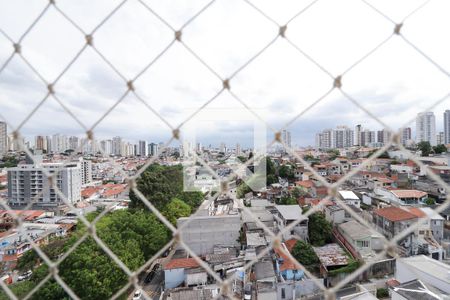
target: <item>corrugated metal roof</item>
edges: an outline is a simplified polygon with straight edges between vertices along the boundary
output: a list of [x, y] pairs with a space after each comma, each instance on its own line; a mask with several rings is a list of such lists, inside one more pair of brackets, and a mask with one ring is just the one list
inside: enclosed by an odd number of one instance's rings
[[321, 247], [313, 247], [316, 254], [321, 262], [325, 267], [332, 266], [343, 266], [348, 264], [348, 257], [344, 250], [336, 243], [332, 243]]

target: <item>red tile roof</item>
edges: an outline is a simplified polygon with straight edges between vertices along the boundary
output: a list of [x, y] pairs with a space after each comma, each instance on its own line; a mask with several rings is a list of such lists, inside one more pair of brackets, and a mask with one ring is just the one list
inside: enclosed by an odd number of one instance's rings
[[4, 215], [5, 213], [11, 216], [12, 217], [13, 216], [12, 212], [14, 212], [14, 213], [22, 218], [26, 221], [31, 221], [36, 219], [40, 217], [45, 214], [45, 211], [41, 210], [12, 210], [14, 211], [8, 210], [0, 210], [0, 216]]
[[297, 181], [296, 184], [295, 182], [296, 186], [301, 186], [305, 188], [310, 188], [314, 186], [314, 183], [310, 180], [305, 180], [303, 181]]
[[409, 211], [410, 212], [415, 215], [415, 216], [419, 218], [426, 217], [426, 215], [420, 208], [412, 207], [408, 209]]
[[166, 264], [164, 268], [166, 270], [175, 269], [186, 268], [195, 268], [200, 266], [198, 262], [193, 258], [179, 258], [177, 259], [173, 259]]
[[427, 196], [427, 193], [422, 191], [416, 190], [393, 190], [391, 191], [396, 197], [401, 198], [421, 198]]
[[96, 193], [102, 188], [99, 187], [87, 187], [81, 191], [81, 194], [83, 198], [88, 198], [95, 194]]
[[[283, 261], [280, 266], [280, 270], [281, 272], [287, 270], [294, 270], [298, 269], [296, 266], [295, 262], [292, 260], [291, 260], [289, 256], [279, 248], [276, 248], [274, 249], [278, 256], [283, 259]], [[296, 242], [295, 239], [294, 241]], [[286, 247], [287, 249], [287, 246]]]
[[328, 195], [328, 188], [325, 186], [320, 186], [322, 187], [317, 187], [316, 190], [316, 192], [318, 196], [324, 196]]
[[297, 242], [297, 240], [295, 239], [290, 239], [286, 241], [285, 242], [286, 248], [287, 248], [290, 253]]
[[[312, 206], [316, 206], [320, 204], [320, 202], [324, 199], [314, 199], [310, 201], [310, 203]], [[322, 202], [323, 206], [331, 206], [335, 204], [330, 200], [327, 199]]]
[[17, 254], [13, 254], [9, 255], [3, 255], [2, 262], [4, 262], [17, 261], [18, 257], [17, 258]]
[[396, 278], [392, 278], [388, 280], [387, 279], [386, 283], [388, 286], [393, 287], [400, 285], [400, 282], [395, 279]]
[[[122, 193], [126, 190], [127, 186], [126, 184], [118, 184], [116, 185], [112, 184], [114, 185], [108, 185], [106, 189], [102, 194], [105, 197], [107, 197], [121, 194]], [[104, 186], [106, 186], [105, 184]]]
[[417, 218], [414, 214], [406, 210], [396, 207], [390, 206], [392, 207], [388, 207], [374, 210], [374, 213], [385, 218], [386, 219], [393, 222], [400, 221], [409, 220]]

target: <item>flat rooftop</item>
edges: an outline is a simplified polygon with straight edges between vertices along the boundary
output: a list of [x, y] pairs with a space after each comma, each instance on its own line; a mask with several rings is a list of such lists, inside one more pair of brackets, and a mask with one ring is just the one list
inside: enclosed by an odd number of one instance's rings
[[285, 220], [296, 220], [300, 219], [302, 215], [302, 211], [299, 205], [276, 205], [275, 207], [277, 210]]
[[430, 276], [447, 283], [450, 284], [450, 276], [447, 274], [450, 274], [450, 265], [448, 265], [424, 255], [417, 255], [419, 256], [414, 256], [403, 258], [401, 258], [401, 261], [406, 264], [428, 274]]
[[343, 199], [346, 200], [359, 200], [359, 197], [352, 191], [346, 190], [342, 190], [344, 191], [338, 191], [338, 192]]

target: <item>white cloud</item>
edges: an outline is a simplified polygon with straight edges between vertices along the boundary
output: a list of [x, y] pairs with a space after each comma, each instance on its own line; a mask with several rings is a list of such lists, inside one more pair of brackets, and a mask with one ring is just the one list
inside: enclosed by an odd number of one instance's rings
[[[397, 128], [450, 91], [450, 78], [414, 50], [399, 36], [393, 36], [389, 42], [343, 77], [343, 89], [390, 126]], [[395, 25], [359, 0], [345, 1], [320, 0], [287, 25], [286, 36], [333, 75], [339, 75], [393, 32]], [[271, 46], [230, 81], [231, 90], [251, 107], [263, 112], [270, 126], [280, 127], [305, 109], [332, 86], [333, 80], [280, 36]], [[173, 40], [174, 34], [170, 26], [177, 30], [209, 1], [146, 0], [145, 3], [168, 22], [168, 27], [137, 1], [129, 0], [94, 34], [94, 43], [105, 57], [128, 79], [133, 78]], [[242, 0], [217, 0], [183, 30], [182, 40], [223, 78], [230, 76], [278, 34], [278, 27]], [[136, 90], [142, 98], [173, 126], [177, 125], [222, 89], [222, 82], [177, 41], [135, 83]], [[89, 47], [54, 87], [59, 98], [89, 127], [126, 91], [126, 83]], [[83, 34], [59, 14], [54, 8], [50, 8], [22, 42], [23, 54], [49, 82], [54, 79], [85, 43]], [[446, 70], [450, 70], [450, 43], [448, 39], [450, 20], [447, 16], [450, 6], [447, 0], [432, 1], [404, 22], [402, 33]], [[47, 93], [46, 86], [16, 57], [0, 74], [0, 114], [17, 126]], [[342, 124], [351, 126], [360, 123], [378, 130], [381, 126], [335, 91], [291, 126], [294, 144], [312, 144], [314, 133], [327, 127]], [[97, 136], [121, 135], [128, 139], [162, 140], [170, 136], [170, 129], [131, 94], [96, 129]], [[0, 5], [0, 28], [16, 42], [49, 1], [2, 1]], [[88, 34], [99, 24], [120, 1], [77, 1], [59, 0], [56, 4]], [[77, 131], [67, 115], [59, 116], [61, 109], [53, 102], [39, 110], [33, 122], [22, 130], [23, 135], [48, 134], [64, 131], [72, 133]], [[252, 1], [281, 26], [298, 12], [309, 5], [311, 1], [264, 1]], [[396, 22], [400, 22], [424, 1], [378, 1], [368, 1]], [[217, 132], [204, 138], [216, 141], [221, 138], [231, 141], [237, 135], [239, 124], [224, 125], [211, 123], [207, 132]], [[0, 67], [13, 50], [11, 43], [0, 34]], [[211, 105], [243, 107], [225, 91]], [[435, 110], [440, 123], [442, 110], [450, 106], [450, 99]]]

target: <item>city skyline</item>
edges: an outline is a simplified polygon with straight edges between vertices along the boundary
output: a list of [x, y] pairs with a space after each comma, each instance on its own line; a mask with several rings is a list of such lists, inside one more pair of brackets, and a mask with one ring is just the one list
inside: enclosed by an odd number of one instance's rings
[[[287, 141], [287, 136], [282, 133], [282, 138], [284, 142], [295, 148], [310, 147], [317, 147], [317, 132], [341, 126], [346, 126], [355, 131], [355, 127], [359, 124], [339, 124], [330, 122], [331, 126], [323, 127], [322, 130], [312, 131], [305, 133], [303, 128], [300, 134], [303, 135], [299, 137], [299, 132], [291, 131], [288, 126], [287, 130], [289, 133], [289, 144]], [[230, 145], [238, 143], [243, 147], [248, 148], [252, 148], [252, 144], [251, 142], [253, 133], [249, 133], [241, 139], [225, 139], [217, 138], [210, 140], [203, 138], [199, 141], [204, 145], [210, 145], [217, 148], [223, 143]], [[442, 141], [445, 142], [445, 113], [449, 109], [441, 109], [446, 106], [440, 105], [440, 111], [436, 110], [436, 109], [430, 112], [434, 113], [435, 121], [435, 127], [434, 131], [437, 139], [440, 139], [440, 134], [442, 134]], [[151, 142], [159, 144], [164, 144], [169, 140], [170, 136], [168, 135], [166, 140], [159, 140], [156, 138], [148, 138], [136, 137], [136, 139], [125, 136], [117, 135], [112, 135], [110, 136], [104, 136], [100, 137], [94, 136], [94, 139], [98, 142], [105, 140], [111, 140], [114, 136], [118, 136], [125, 141], [129, 143], [133, 143], [137, 144], [141, 141]], [[54, 133], [52, 134], [47, 134], [29, 135], [24, 137], [26, 142], [30, 142], [30, 145], [34, 145], [37, 136], [52, 136], [60, 134], [69, 137], [73, 136], [79, 139], [87, 139], [85, 134], [74, 135], [59, 133]], [[411, 134], [411, 139], [417, 141], [417, 116], [422, 112], [420, 112], [415, 117], [413, 122], [406, 128], [410, 128]], [[380, 140], [377, 137], [377, 132], [383, 130], [382, 126], [374, 127], [370, 127], [362, 123], [362, 129], [368, 129], [375, 132], [374, 140]], [[175, 147], [180, 145], [180, 141], [174, 139], [169, 146]], [[267, 141], [274, 137], [272, 135], [269, 131], [267, 134]], [[308, 140], [311, 142], [301, 144], [301, 142]], [[251, 131], [251, 127], [246, 127], [247, 131]], [[230, 129], [230, 133], [235, 133], [234, 129]], [[8, 135], [10, 135], [11, 131], [8, 131]], [[450, 122], [446, 123], [450, 126]]]

